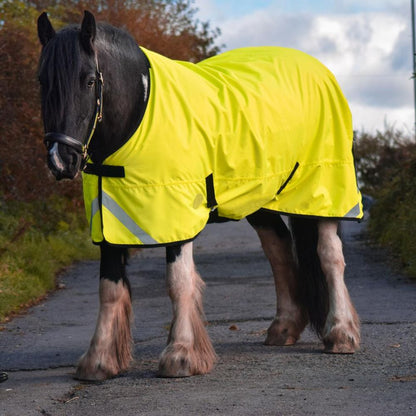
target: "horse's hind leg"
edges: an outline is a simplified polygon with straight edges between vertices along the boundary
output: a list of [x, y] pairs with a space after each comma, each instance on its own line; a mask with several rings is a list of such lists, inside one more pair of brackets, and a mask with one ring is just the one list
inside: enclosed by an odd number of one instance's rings
[[275, 283], [277, 302], [277, 309], [275, 317], [267, 332], [267, 336], [265, 342], [266, 345], [292, 345], [298, 340], [308, 321], [306, 312], [302, 306], [294, 258], [292, 252], [292, 240], [290, 232], [281, 218], [280, 215], [266, 211], [261, 210], [247, 217], [247, 219], [258, 234], [265, 254], [271, 265]]
[[127, 254], [126, 249], [102, 245], [101, 250], [100, 279], [100, 309], [96, 329], [88, 350], [80, 359], [75, 377], [82, 380], [103, 380], [114, 376], [127, 369], [131, 361], [132, 337], [130, 328], [132, 317], [131, 296], [129, 283], [125, 273], [125, 266]]
[[167, 263], [167, 286], [173, 309], [173, 319], [168, 340], [168, 344], [162, 353], [159, 365], [159, 374], [164, 377], [183, 377], [208, 373], [212, 368], [216, 360], [216, 356], [204, 324], [203, 318], [202, 291], [204, 284], [197, 272], [193, 261], [192, 248], [192, 242], [181, 245], [166, 247]]
[[352, 303], [346, 286], [344, 282], [344, 272], [345, 266], [341, 241], [337, 233], [337, 221], [323, 220], [318, 223], [318, 253], [320, 260], [322, 270], [326, 278], [329, 294], [329, 310], [323, 332], [323, 339], [326, 352], [337, 353], [352, 353], [359, 348], [360, 338], [360, 325], [358, 315]]

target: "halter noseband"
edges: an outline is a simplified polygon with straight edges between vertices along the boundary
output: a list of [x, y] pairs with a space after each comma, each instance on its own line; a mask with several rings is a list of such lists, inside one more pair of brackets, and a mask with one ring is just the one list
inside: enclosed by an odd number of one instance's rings
[[96, 71], [96, 104], [92, 127], [87, 139], [85, 143], [84, 143], [79, 140], [61, 133], [51, 132], [45, 133], [44, 142], [48, 149], [52, 143], [58, 143], [66, 145], [74, 149], [79, 153], [82, 154], [83, 159], [82, 163], [82, 167], [84, 167], [88, 156], [88, 148], [95, 131], [98, 122], [102, 122], [103, 112], [103, 88], [104, 82], [102, 72], [100, 72], [98, 62], [97, 55], [95, 55]]

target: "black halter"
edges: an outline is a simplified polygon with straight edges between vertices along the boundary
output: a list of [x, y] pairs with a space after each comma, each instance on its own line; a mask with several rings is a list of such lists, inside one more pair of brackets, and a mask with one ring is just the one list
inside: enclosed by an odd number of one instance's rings
[[88, 158], [88, 148], [95, 131], [98, 122], [102, 122], [103, 110], [103, 87], [104, 83], [103, 76], [99, 69], [97, 55], [95, 55], [96, 69], [96, 105], [91, 130], [85, 143], [79, 140], [61, 133], [51, 132], [46, 133], [44, 139], [44, 143], [49, 150], [54, 143], [58, 143], [66, 145], [76, 150], [83, 158], [81, 166], [84, 167]]

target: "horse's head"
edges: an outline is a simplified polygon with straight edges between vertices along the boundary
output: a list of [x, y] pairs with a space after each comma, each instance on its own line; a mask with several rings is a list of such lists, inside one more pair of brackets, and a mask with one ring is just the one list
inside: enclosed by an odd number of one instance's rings
[[89, 141], [93, 135], [97, 120], [101, 119], [102, 93], [102, 77], [98, 67], [97, 54], [94, 46], [96, 34], [96, 25], [94, 16], [86, 11], [80, 28], [73, 26], [64, 29], [56, 33], [45, 12], [38, 18], [38, 36], [43, 47], [39, 67], [39, 79], [41, 87], [42, 116], [45, 130], [45, 141], [48, 151], [48, 166], [57, 179], [70, 178], [72, 180], [85, 162]]

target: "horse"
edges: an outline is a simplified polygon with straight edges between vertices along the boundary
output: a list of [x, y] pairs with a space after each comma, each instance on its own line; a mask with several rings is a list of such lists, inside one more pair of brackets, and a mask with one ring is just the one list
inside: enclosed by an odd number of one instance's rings
[[[302, 167], [319, 187], [323, 187], [328, 175], [314, 176], [326, 163], [303, 163], [304, 144], [293, 158], [288, 147], [295, 145], [295, 132], [306, 140], [314, 136], [313, 151], [317, 153], [344, 146], [350, 153], [342, 163], [343, 174], [337, 173], [329, 188], [338, 186], [342, 181], [356, 181], [352, 158], [352, 131], [347, 109], [324, 102], [305, 107], [308, 97], [293, 100], [288, 94], [271, 100], [271, 106], [263, 108], [261, 101], [267, 94], [263, 88], [256, 100], [251, 98], [265, 79], [271, 85], [277, 80], [292, 76], [293, 70], [283, 74], [279, 69], [256, 78], [246, 89], [222, 97], [240, 76], [232, 57], [238, 56], [246, 74], [255, 73], [257, 55], [254, 50], [210, 58], [200, 64], [174, 63], [143, 48], [125, 31], [105, 23], [97, 23], [93, 14], [85, 10], [81, 25], [69, 25], [56, 33], [45, 11], [38, 17], [38, 35], [42, 48], [38, 70], [48, 167], [57, 180], [72, 179], [82, 171], [87, 214], [94, 242], [99, 244], [101, 253], [99, 294], [100, 304], [96, 328], [88, 349], [78, 363], [75, 378], [82, 380], [105, 380], [128, 370], [132, 360], [132, 343], [131, 326], [132, 312], [130, 284], [126, 272], [128, 246], [166, 246], [166, 286], [172, 303], [173, 315], [167, 342], [159, 361], [159, 375], [163, 377], [184, 377], [209, 373], [215, 365], [217, 357], [205, 326], [202, 296], [204, 284], [193, 261], [193, 241], [208, 221], [219, 222], [245, 218], [257, 233], [272, 270], [276, 292], [276, 314], [268, 329], [264, 344], [272, 346], [290, 346], [296, 343], [309, 323], [322, 341], [325, 353], [352, 354], [360, 348], [360, 322], [344, 281], [345, 264], [339, 230], [340, 220], [347, 218], [344, 202], [354, 207], [352, 219], [361, 219], [360, 192], [342, 188], [328, 204], [332, 216], [321, 210], [312, 216], [297, 209], [303, 204], [317, 206], [320, 195], [307, 193], [314, 186], [300, 175]], [[234, 140], [234, 136], [244, 136], [244, 144], [223, 156], [226, 171], [238, 164], [266, 172], [280, 163], [285, 164], [284, 174], [264, 176], [252, 186], [250, 181], [229, 181], [210, 165], [228, 145], [211, 136], [222, 126], [205, 119], [211, 111], [220, 112], [228, 124], [226, 140]], [[260, 150], [248, 139], [242, 113], [244, 105], [259, 119], [257, 133], [248, 134], [260, 139], [270, 131], [273, 140], [272, 118], [280, 120], [285, 140]], [[323, 65], [301, 55], [303, 59], [323, 74], [324, 84], [336, 89], [328, 95], [330, 103], [343, 100], [332, 75]], [[171, 180], [176, 197], [169, 201], [152, 182], [155, 168]], [[135, 188], [129, 181], [132, 175], [146, 182], [135, 195], [129, 193], [122, 204], [112, 193], [110, 183], [121, 183], [113, 189]], [[176, 180], [183, 170], [188, 172], [185, 163], [174, 161], [178, 153], [198, 171], [198, 180]], [[240, 184], [244, 189], [244, 208], [233, 216], [232, 197], [228, 198]], [[207, 74], [200, 88], [193, 86], [185, 99], [178, 97], [193, 79], [198, 79]], [[185, 144], [172, 142], [169, 133], [179, 123]], [[125, 213], [130, 209], [140, 211], [140, 217], [154, 221], [147, 227]], [[113, 155], [121, 153], [132, 162], [124, 167], [110, 162]], [[168, 97], [162, 94], [168, 76], [174, 77], [173, 93]], [[200, 106], [205, 107], [201, 120], [189, 121], [190, 114]], [[319, 129], [300, 128], [308, 117], [318, 121]], [[330, 122], [344, 125], [346, 134], [331, 133]], [[141, 198], [151, 199], [153, 209], [141, 212]], [[208, 162], [199, 161], [210, 146], [215, 148], [215, 156], [207, 154]], [[259, 195], [262, 189], [273, 186], [273, 197]], [[287, 198], [291, 211], [275, 207]], [[239, 121], [235, 123], [229, 114], [238, 106]], [[155, 151], [151, 131], [154, 127], [159, 141]], [[137, 131], [145, 131], [137, 145], [132, 141]], [[278, 50], [287, 54], [285, 61], [292, 62], [293, 50]], [[184, 213], [177, 206], [183, 198], [188, 204]], [[171, 72], [177, 71], [188, 71], [185, 80]], [[261, 53], [266, 57], [275, 49], [264, 48]], [[300, 67], [296, 76], [300, 80], [306, 70]], [[159, 118], [151, 113], [157, 106], [159, 101]], [[329, 111], [329, 121], [317, 120]], [[314, 85], [311, 73], [307, 73], [304, 78]], [[150, 178], [141, 179], [141, 172], [149, 172]], [[176, 229], [164, 239], [163, 231]], [[291, 90], [302, 90], [298, 84], [297, 80]], [[137, 163], [135, 157], [149, 154]], [[241, 96], [244, 103], [231, 102]], [[244, 131], [239, 131], [238, 123], [244, 123]], [[264, 164], [261, 160], [264, 152], [268, 161]], [[246, 148], [256, 147], [252, 155]], [[308, 201], [299, 202], [305, 194]], [[162, 211], [166, 203], [170, 210]], [[347, 200], [352, 193], [354, 201]]]

